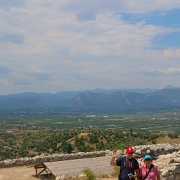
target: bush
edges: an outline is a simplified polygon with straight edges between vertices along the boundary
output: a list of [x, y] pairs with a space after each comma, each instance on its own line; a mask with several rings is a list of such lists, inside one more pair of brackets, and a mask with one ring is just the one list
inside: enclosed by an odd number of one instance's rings
[[93, 174], [93, 173], [90, 169], [86, 168], [88, 169], [83, 170], [83, 172], [87, 177], [88, 180], [95, 180], [96, 178], [95, 174]]

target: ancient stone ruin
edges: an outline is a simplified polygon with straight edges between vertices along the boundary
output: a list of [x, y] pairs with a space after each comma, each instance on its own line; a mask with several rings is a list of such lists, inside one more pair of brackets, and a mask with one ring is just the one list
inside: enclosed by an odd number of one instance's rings
[[[161, 176], [161, 180], [180, 180], [180, 144], [158, 144], [156, 145], [145, 145], [135, 146], [135, 156], [140, 164], [140, 165], [143, 164], [143, 159], [144, 155], [149, 154], [153, 157], [153, 163], [158, 166]], [[79, 159], [86, 158], [90, 158], [104, 156], [111, 156], [112, 152], [113, 151], [107, 150], [105, 151], [88, 152], [86, 153], [82, 152], [71, 154], [55, 154], [46, 156], [42, 154], [42, 155], [29, 158], [11, 159], [5, 160], [0, 162], [0, 168], [10, 167], [15, 166], [33, 165], [38, 164], [45, 162], [51, 162], [67, 160]], [[124, 153], [122, 151], [118, 151], [119, 155]]]

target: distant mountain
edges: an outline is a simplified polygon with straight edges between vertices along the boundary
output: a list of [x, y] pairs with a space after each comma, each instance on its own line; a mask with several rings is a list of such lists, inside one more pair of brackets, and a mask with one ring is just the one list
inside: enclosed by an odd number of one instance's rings
[[119, 92], [114, 92], [109, 94], [101, 93], [94, 93], [90, 92], [86, 93], [82, 93], [69, 100], [64, 101], [61, 105], [61, 106], [66, 107], [68, 107], [72, 109], [84, 109], [85, 111], [89, 110], [90, 111], [98, 111], [103, 112], [101, 111], [108, 112], [112, 111], [111, 112], [115, 111], [120, 110], [130, 109], [135, 106], [137, 99], [140, 99], [145, 95], [141, 93], [129, 92], [117, 91]]
[[171, 85], [169, 85], [163, 88], [164, 89], [173, 89], [178, 88]]
[[58, 95], [65, 98], [68, 99], [72, 98], [77, 95], [81, 93], [86, 93], [90, 92], [95, 93], [111, 93], [121, 91], [135, 92], [140, 93], [147, 93], [156, 91], [159, 89], [149, 89], [151, 88], [141, 89], [136, 88], [134, 89], [113, 89], [109, 90], [101, 89], [88, 90], [80, 91], [60, 91], [55, 94], [59, 94]]
[[61, 106], [66, 107], [68, 107], [72, 109], [82, 109], [91, 111], [112, 112], [116, 112], [136, 110], [142, 110], [166, 108], [180, 107], [180, 88], [175, 88], [177, 89], [162, 89], [154, 92], [146, 93], [147, 94], [142, 93], [123, 91], [114, 92], [109, 94], [101, 93], [82, 93], [78, 95], [71, 99], [64, 101], [61, 105]]
[[[152, 109], [169, 108], [180, 107], [180, 88], [168, 87], [160, 90], [148, 89], [132, 89], [128, 91], [124, 89], [120, 91], [118, 90], [109, 90], [97, 89], [89, 91], [69, 91], [59, 92], [54, 94], [46, 93], [34, 93], [36, 92], [29, 93], [25, 93], [15, 94], [0, 96], [0, 113], [7, 113], [11, 112], [18, 113], [16, 112], [35, 113], [50, 113], [61, 113], [70, 112], [68, 113], [85, 112], [89, 113], [91, 112], [110, 113], [114, 113], [126, 111], [147, 110]], [[149, 93], [145, 93], [146, 90]]]

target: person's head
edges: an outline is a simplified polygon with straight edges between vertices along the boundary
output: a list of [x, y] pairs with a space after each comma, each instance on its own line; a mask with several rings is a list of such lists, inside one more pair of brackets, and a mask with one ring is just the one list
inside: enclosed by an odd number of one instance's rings
[[145, 155], [144, 158], [144, 163], [147, 165], [151, 165], [152, 161], [152, 157], [149, 155]]
[[130, 146], [128, 146], [125, 151], [126, 151], [126, 155], [128, 159], [132, 159], [134, 153], [134, 149]]

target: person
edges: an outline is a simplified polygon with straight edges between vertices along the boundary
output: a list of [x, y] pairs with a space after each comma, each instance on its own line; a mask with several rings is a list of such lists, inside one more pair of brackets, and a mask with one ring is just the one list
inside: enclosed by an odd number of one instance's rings
[[160, 180], [160, 174], [157, 167], [156, 166], [152, 164], [152, 157], [149, 155], [145, 155], [144, 159], [144, 163], [140, 168], [140, 175], [142, 178], [140, 179], [145, 180]]
[[115, 166], [120, 166], [120, 172], [118, 176], [118, 180], [127, 180], [131, 179], [132, 180], [136, 180], [134, 179], [140, 180], [139, 173], [139, 165], [138, 161], [134, 158], [133, 159], [134, 149], [130, 146], [126, 148], [125, 153], [126, 151], [126, 156], [121, 157], [117, 158], [117, 150], [113, 150], [112, 155], [111, 162], [110, 160], [110, 165]]

